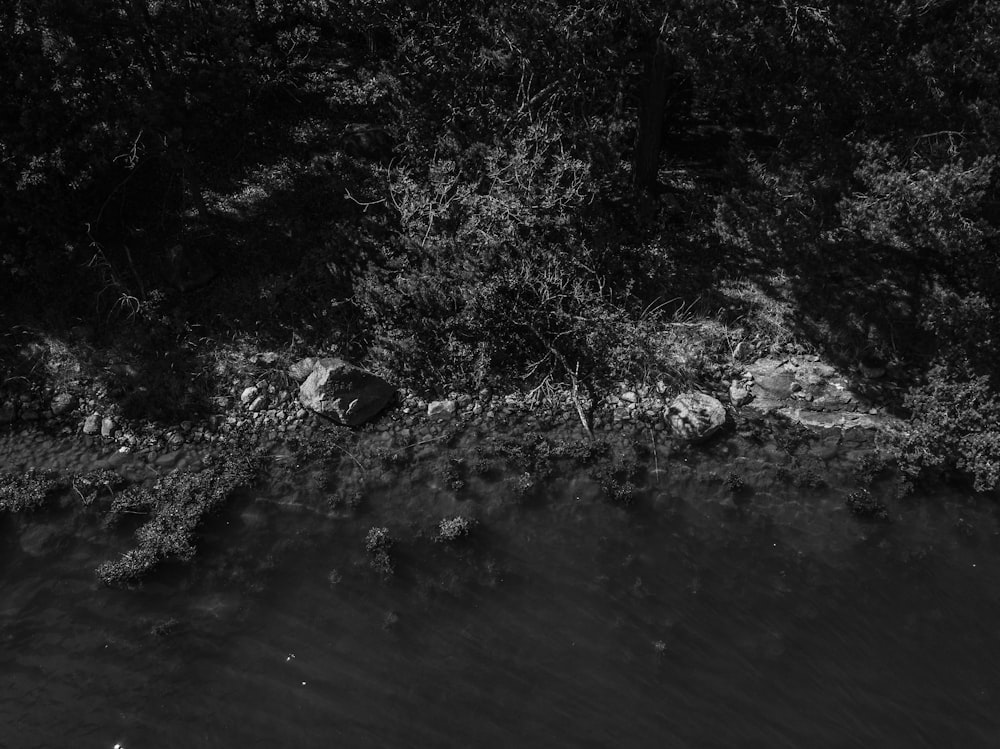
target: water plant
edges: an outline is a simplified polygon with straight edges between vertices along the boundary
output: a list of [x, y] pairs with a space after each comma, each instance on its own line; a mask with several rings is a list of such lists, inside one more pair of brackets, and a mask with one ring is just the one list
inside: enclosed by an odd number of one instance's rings
[[744, 478], [739, 474], [734, 472], [730, 472], [723, 481], [724, 485], [734, 494], [737, 494], [741, 492], [747, 487]]
[[189, 561], [196, 554], [195, 533], [202, 520], [220, 507], [238, 487], [249, 484], [257, 474], [261, 456], [255, 452], [245, 452], [234, 448], [213, 460], [201, 471], [177, 471], [160, 477], [151, 488], [135, 487], [116, 496], [108, 515], [108, 524], [113, 524], [125, 513], [145, 514], [149, 517], [136, 531], [136, 546], [122, 555], [119, 559], [103, 563], [97, 570], [98, 577], [107, 585], [127, 584], [137, 580], [164, 560]]
[[860, 517], [886, 522], [890, 520], [887, 507], [866, 488], [861, 488], [850, 493], [845, 501], [851, 512]]
[[463, 516], [457, 516], [452, 518], [442, 519], [438, 526], [438, 533], [434, 540], [439, 543], [453, 543], [467, 537], [476, 525], [475, 521]]
[[44, 505], [50, 494], [61, 488], [61, 484], [52, 473], [30, 469], [22, 474], [0, 473], [0, 511], [19, 512], [36, 510]]
[[365, 536], [365, 547], [370, 556], [370, 562], [373, 569], [386, 579], [392, 577], [395, 571], [394, 564], [390, 554], [394, 541], [386, 527], [371, 527]]

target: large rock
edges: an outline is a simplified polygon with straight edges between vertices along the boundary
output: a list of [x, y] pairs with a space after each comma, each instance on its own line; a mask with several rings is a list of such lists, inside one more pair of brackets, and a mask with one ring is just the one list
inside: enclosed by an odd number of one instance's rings
[[395, 388], [379, 377], [337, 358], [323, 358], [315, 363], [312, 371], [300, 387], [299, 398], [303, 406], [328, 417], [338, 423], [349, 426], [356, 426], [370, 419], [387, 406], [394, 396]]
[[693, 392], [680, 395], [667, 407], [665, 417], [674, 436], [691, 441], [699, 441], [707, 439], [721, 429], [726, 420], [726, 412], [722, 403], [714, 397], [698, 392]]

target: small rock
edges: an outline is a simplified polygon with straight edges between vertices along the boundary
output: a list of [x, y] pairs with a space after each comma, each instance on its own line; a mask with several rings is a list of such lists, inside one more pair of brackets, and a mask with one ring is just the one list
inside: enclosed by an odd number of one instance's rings
[[59, 393], [53, 399], [50, 406], [52, 413], [56, 416], [62, 416], [68, 413], [78, 406], [78, 400], [75, 395], [68, 393]]
[[638, 399], [637, 394], [633, 391], [625, 391], [620, 396], [621, 400], [630, 403], [637, 403]]
[[109, 438], [113, 436], [117, 426], [113, 419], [109, 417], [105, 417], [102, 421], [101, 426], [101, 435], [105, 438]]
[[244, 405], [251, 403], [254, 399], [258, 397], [258, 388], [255, 386], [249, 386], [242, 391], [240, 398], [241, 403]]
[[427, 406], [427, 412], [428, 418], [439, 421], [450, 420], [455, 416], [457, 403], [453, 400], [432, 401]]
[[83, 423], [83, 433], [87, 435], [95, 435], [101, 430], [102, 426], [100, 414], [95, 412], [86, 417]]
[[752, 394], [744, 381], [733, 380], [729, 387], [729, 399], [734, 406], [739, 407], [749, 402], [752, 398]]

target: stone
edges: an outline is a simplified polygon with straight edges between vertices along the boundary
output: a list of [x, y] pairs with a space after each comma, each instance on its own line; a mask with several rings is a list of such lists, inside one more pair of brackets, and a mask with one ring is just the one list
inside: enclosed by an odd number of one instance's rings
[[306, 408], [330, 418], [337, 423], [349, 426], [357, 426], [371, 419], [391, 402], [395, 394], [395, 388], [380, 377], [337, 358], [324, 358], [316, 362], [312, 371], [299, 388], [299, 402]]
[[76, 396], [72, 394], [63, 392], [56, 395], [52, 400], [50, 406], [52, 413], [56, 416], [63, 416], [76, 408], [79, 402]]
[[244, 405], [251, 403], [257, 397], [259, 392], [257, 386], [249, 386], [242, 391], [240, 398], [241, 403]]
[[707, 439], [720, 430], [726, 421], [726, 412], [722, 402], [711, 396], [697, 391], [680, 395], [671, 402], [665, 413], [665, 418], [675, 436], [679, 438], [695, 442]]
[[439, 421], [445, 421], [454, 418], [457, 406], [456, 401], [448, 399], [448, 400], [433, 401], [428, 404], [427, 409], [428, 418]]
[[314, 357], [306, 357], [292, 364], [288, 368], [288, 373], [295, 381], [300, 382], [304, 381], [311, 373], [319, 360]]
[[783, 399], [790, 397], [793, 391], [793, 386], [795, 379], [791, 373], [785, 372], [775, 372], [756, 377], [755, 386], [763, 391], [767, 395], [774, 398]]
[[264, 409], [267, 403], [267, 399], [265, 395], [257, 396], [249, 406], [249, 410], [255, 413], [260, 411]]
[[109, 417], [105, 417], [101, 423], [101, 435], [105, 438], [109, 438], [113, 436], [116, 430], [117, 426], [113, 419]]
[[634, 404], [638, 402], [638, 397], [635, 391], [626, 391], [621, 394], [621, 400], [630, 403]]
[[101, 430], [102, 424], [101, 415], [95, 412], [86, 417], [83, 423], [83, 433], [87, 435], [95, 435]]
[[746, 381], [733, 380], [730, 384], [728, 392], [730, 401], [734, 407], [739, 407], [749, 402], [753, 398]]

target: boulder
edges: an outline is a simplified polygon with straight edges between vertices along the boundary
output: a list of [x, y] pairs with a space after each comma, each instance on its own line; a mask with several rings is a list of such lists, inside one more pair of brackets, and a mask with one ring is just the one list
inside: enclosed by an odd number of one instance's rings
[[68, 413], [78, 406], [78, 398], [72, 394], [63, 392], [56, 395], [53, 399], [50, 405], [52, 413], [56, 416], [62, 416]]
[[699, 441], [707, 439], [721, 429], [726, 420], [726, 412], [722, 402], [711, 396], [697, 391], [680, 395], [666, 409], [665, 417], [674, 436], [691, 441]]
[[299, 399], [304, 407], [330, 418], [337, 423], [349, 426], [357, 426], [370, 419], [387, 406], [395, 394], [395, 388], [384, 380], [371, 373], [337, 358], [323, 358], [315, 363], [312, 371], [300, 386]]

